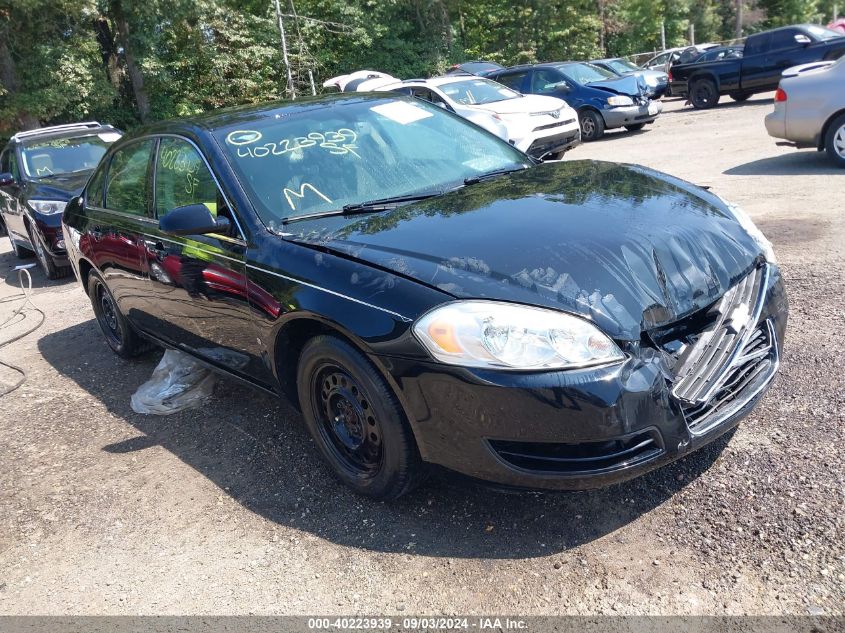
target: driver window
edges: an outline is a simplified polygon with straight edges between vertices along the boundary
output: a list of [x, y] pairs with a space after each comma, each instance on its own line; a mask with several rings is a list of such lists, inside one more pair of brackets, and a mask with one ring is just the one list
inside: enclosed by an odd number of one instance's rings
[[156, 217], [160, 219], [177, 207], [199, 204], [205, 205], [215, 217], [227, 217], [230, 221], [229, 237], [237, 237], [238, 233], [231, 213], [209, 170], [198, 151], [189, 142], [176, 138], [161, 138], [155, 169], [155, 205]]
[[549, 70], [538, 70], [533, 73], [531, 85], [531, 92], [535, 94], [546, 94], [551, 93], [558, 89], [564, 80], [555, 71]]

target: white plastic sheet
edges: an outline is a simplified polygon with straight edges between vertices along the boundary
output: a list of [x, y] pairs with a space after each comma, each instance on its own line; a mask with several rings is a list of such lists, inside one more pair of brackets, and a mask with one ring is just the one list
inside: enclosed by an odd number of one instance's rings
[[205, 366], [185, 353], [175, 350], [167, 350], [148, 381], [141, 385], [131, 398], [131, 407], [135, 412], [144, 414], [167, 415], [188, 409], [200, 407], [206, 398], [212, 394], [216, 379], [214, 373]]

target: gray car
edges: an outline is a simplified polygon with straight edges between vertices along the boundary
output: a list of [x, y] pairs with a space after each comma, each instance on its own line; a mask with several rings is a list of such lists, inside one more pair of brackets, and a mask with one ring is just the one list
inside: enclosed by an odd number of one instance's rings
[[649, 90], [649, 97], [656, 99], [661, 98], [666, 92], [668, 85], [668, 74], [660, 70], [655, 70], [643, 68], [624, 58], [610, 58], [589, 61], [589, 63], [602, 68], [618, 76], [624, 76], [637, 75], [642, 76]]
[[832, 162], [845, 168], [845, 91], [842, 87], [845, 83], [845, 56], [835, 62], [810, 64], [785, 70], [775, 97], [774, 111], [766, 116], [765, 123], [768, 133], [775, 138], [785, 139], [797, 147], [812, 147], [821, 151], [825, 149]]

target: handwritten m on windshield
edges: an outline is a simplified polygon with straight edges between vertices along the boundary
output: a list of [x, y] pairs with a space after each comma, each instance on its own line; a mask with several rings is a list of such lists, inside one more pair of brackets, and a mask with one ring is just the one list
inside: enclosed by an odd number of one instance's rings
[[288, 188], [284, 188], [283, 193], [287, 202], [291, 208], [291, 209], [296, 210], [293, 198], [303, 199], [305, 196], [306, 190], [310, 190], [314, 194], [326, 202], [330, 203], [333, 201], [318, 190], [318, 189], [309, 183], [303, 183], [300, 187], [298, 192]]

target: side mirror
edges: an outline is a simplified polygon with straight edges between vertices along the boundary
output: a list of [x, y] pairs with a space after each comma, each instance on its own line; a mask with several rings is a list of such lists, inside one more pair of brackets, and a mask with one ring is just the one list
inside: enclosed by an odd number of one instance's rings
[[812, 41], [807, 35], [801, 34], [796, 34], [794, 37], [795, 40], [799, 45], [806, 46], [812, 43]]
[[204, 204], [193, 204], [173, 209], [159, 221], [159, 227], [161, 231], [174, 235], [192, 235], [212, 233], [226, 233], [230, 227], [229, 219], [222, 217], [215, 217]]
[[0, 173], [0, 187], [4, 187], [12, 185], [16, 182], [14, 177], [11, 173], [7, 172], [2, 172], [4, 173]]

